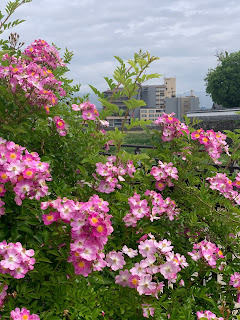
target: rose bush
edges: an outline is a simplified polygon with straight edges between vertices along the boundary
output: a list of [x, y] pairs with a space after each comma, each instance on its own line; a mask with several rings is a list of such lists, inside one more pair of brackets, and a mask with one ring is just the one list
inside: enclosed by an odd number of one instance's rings
[[[86, 96], [82, 98], [73, 97], [72, 92], [79, 92], [80, 86], [71, 86], [71, 81], [64, 77], [73, 53], [66, 51], [62, 60], [56, 48], [40, 38], [21, 51], [11, 37], [10, 43], [2, 41], [0, 76], [0, 271], [0, 293], [1, 315], [3, 319], [73, 319], [188, 319], [238, 319], [238, 308], [235, 302], [240, 301], [239, 244], [239, 172], [230, 172], [229, 165], [239, 157], [240, 131], [227, 133], [231, 143], [227, 142], [225, 134], [212, 131], [196, 130], [188, 123], [181, 123], [172, 115], [163, 114], [149, 127], [150, 122], [131, 119], [131, 123], [127, 125], [125, 121], [132, 110], [144, 105], [143, 101], [134, 99], [140, 84], [159, 75], [146, 73], [147, 67], [157, 59], [141, 51], [126, 63], [117, 57], [119, 64], [112, 79], [105, 78], [109, 87], [113, 90], [113, 95], [108, 101], [95, 87], [91, 88], [105, 107], [100, 113]], [[153, 150], [133, 156], [122, 149], [122, 145], [126, 136], [126, 130], [139, 126], [152, 135]], [[106, 116], [114, 113], [125, 117], [121, 130], [105, 131], [107, 125]], [[125, 114], [114, 104], [114, 100], [121, 95], [127, 96]], [[21, 3], [15, 0], [7, 18]], [[111, 145], [111, 155], [104, 155]]]

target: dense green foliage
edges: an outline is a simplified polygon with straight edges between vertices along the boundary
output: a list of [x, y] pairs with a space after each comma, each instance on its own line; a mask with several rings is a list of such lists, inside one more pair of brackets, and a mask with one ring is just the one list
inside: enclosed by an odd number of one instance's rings
[[[155, 126], [147, 127], [148, 122], [134, 120], [127, 126], [124, 122], [120, 130], [103, 132], [101, 120], [113, 113], [121, 115], [121, 110], [110, 100], [104, 99], [102, 93], [92, 86], [92, 89], [106, 107], [94, 120], [84, 119], [81, 112], [76, 112], [72, 106], [79, 108], [89, 97], [78, 98], [73, 96], [80, 90], [80, 86], [71, 86], [72, 81], [66, 77], [67, 65], [71, 60], [73, 54], [67, 50], [63, 59], [66, 65], [60, 65], [50, 70], [66, 93], [63, 97], [56, 93], [58, 103], [52, 105], [48, 110], [45, 105], [32, 104], [31, 99], [18, 83], [14, 91], [1, 69], [0, 92], [0, 135], [4, 140], [0, 146], [0, 160], [4, 162], [2, 154], [3, 146], [8, 140], [27, 148], [28, 152], [38, 152], [42, 162], [50, 163], [51, 181], [47, 181], [48, 191], [40, 200], [26, 197], [20, 206], [16, 204], [13, 185], [8, 181], [5, 185], [7, 192], [1, 198], [5, 203], [5, 215], [0, 216], [0, 240], [14, 243], [20, 242], [25, 249], [34, 249], [36, 262], [33, 269], [20, 279], [16, 279], [7, 273], [0, 273], [0, 283], [8, 285], [8, 294], [5, 298], [0, 312], [3, 319], [9, 319], [12, 309], [25, 307], [44, 320], [92, 320], [96, 319], [115, 320], [143, 320], [142, 304], [147, 304], [156, 310], [153, 318], [161, 320], [196, 320], [196, 311], [210, 310], [225, 320], [235, 319], [239, 312], [235, 305], [238, 289], [229, 284], [231, 275], [239, 271], [240, 257], [239, 235], [240, 209], [234, 198], [227, 198], [225, 194], [210, 188], [209, 177], [214, 177], [217, 172], [226, 173], [231, 180], [227, 185], [223, 184], [226, 189], [238, 178], [237, 172], [229, 173], [229, 164], [240, 157], [240, 131], [226, 133], [232, 142], [229, 155], [225, 155], [225, 167], [217, 166], [203, 144], [190, 135], [201, 136], [191, 127], [181, 130], [170, 139], [164, 142], [164, 125], [157, 131]], [[73, 263], [68, 262], [72, 242], [71, 233], [72, 226], [68, 221], [60, 218], [51, 224], [47, 224], [45, 218], [46, 212], [40, 202], [55, 200], [59, 197], [86, 203], [92, 195], [98, 195], [108, 204], [113, 231], [109, 233], [107, 242], [103, 247], [102, 253], [107, 256], [112, 251], [120, 252], [125, 245], [134, 250], [139, 249], [140, 237], [147, 235], [154, 236], [157, 243], [166, 239], [172, 242], [174, 252], [185, 256], [188, 265], [177, 272], [176, 276], [171, 283], [159, 270], [153, 273], [152, 280], [155, 285], [164, 284], [163, 288], [154, 294], [142, 294], [134, 288], [117, 284], [116, 277], [122, 271], [112, 269], [110, 264], [98, 271], [89, 272], [86, 277], [76, 273]], [[137, 93], [138, 85], [151, 78], [159, 78], [158, 74], [147, 74], [147, 69], [157, 58], [141, 51], [126, 63], [118, 57], [119, 65], [115, 71], [112, 79], [105, 78], [111, 89], [123, 87], [122, 93], [129, 98], [126, 102], [127, 113], [145, 103], [132, 98]], [[125, 219], [130, 211], [129, 199], [133, 198], [137, 192], [147, 202], [151, 213], [154, 205], [144, 193], [148, 190], [154, 191], [174, 208], [168, 215], [164, 211], [159, 213], [156, 219], [147, 212], [133, 225], [126, 226]], [[129, 163], [134, 165], [136, 172], [121, 176], [121, 172], [115, 175], [119, 185], [108, 193], [100, 189], [100, 180], [105, 178], [106, 171], [101, 176], [95, 167], [111, 161], [104, 155], [108, 141], [112, 141], [114, 154], [116, 158], [116, 170]], [[195, 245], [203, 240], [217, 244], [223, 254], [219, 253], [216, 268], [211, 267], [203, 258], [195, 261], [189, 254]], [[158, 160], [172, 165], [178, 171], [178, 177], [161, 190], [157, 188], [152, 168], [159, 165]], [[153, 145], [155, 149], [143, 150], [141, 154], [132, 154], [121, 146], [126, 143]], [[25, 57], [16, 45], [14, 49], [10, 43], [4, 42], [2, 56], [7, 53], [11, 57]], [[129, 270], [144, 259], [139, 255], [133, 258], [125, 257], [126, 264], [119, 269]], [[60, 135], [55, 122], [56, 116], [67, 124], [66, 135]], [[165, 255], [160, 250], [155, 252], [156, 265], [159, 269], [165, 262]], [[146, 134], [126, 133], [130, 128], [141, 126]], [[168, 118], [170, 128], [181, 125], [171, 114]], [[84, 229], [84, 233], [97, 232], [92, 225]], [[1, 62], [4, 67], [15, 69], [16, 65], [10, 66], [6, 59]], [[220, 135], [213, 133], [215, 145], [223, 152], [216, 142]], [[56, 89], [48, 85], [41, 89], [50, 91]], [[174, 255], [173, 262], [180, 263]], [[86, 218], [82, 215], [79, 224]], [[70, 222], [75, 221], [73, 215]]]
[[218, 57], [218, 66], [214, 69], [209, 69], [205, 79], [206, 83], [206, 91], [211, 97], [213, 101], [225, 108], [240, 108], [240, 98], [238, 93], [238, 89], [240, 85], [240, 50], [239, 52], [220, 54]]

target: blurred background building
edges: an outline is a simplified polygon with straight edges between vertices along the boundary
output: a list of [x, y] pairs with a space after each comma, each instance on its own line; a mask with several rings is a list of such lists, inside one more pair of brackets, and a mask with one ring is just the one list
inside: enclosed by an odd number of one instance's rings
[[125, 103], [123, 102], [128, 100], [128, 98], [121, 94], [122, 88], [118, 88], [117, 90], [106, 90], [104, 93], [104, 98], [109, 100], [113, 103], [117, 105], [122, 112], [121, 116], [117, 115], [113, 115], [106, 118], [108, 119], [110, 127], [121, 127], [123, 119], [126, 119], [126, 124], [130, 123], [131, 118], [137, 118], [141, 120], [156, 120], [163, 112], [170, 113], [174, 112], [176, 116], [179, 120], [182, 120], [184, 115], [188, 112], [198, 110], [200, 109], [199, 104], [199, 98], [193, 94], [193, 90], [191, 90], [191, 94], [188, 96], [184, 96], [176, 97], [176, 78], [164, 78], [164, 84], [154, 85], [140, 85], [139, 87], [138, 94], [133, 98], [135, 99], [144, 101], [146, 105], [129, 112]]

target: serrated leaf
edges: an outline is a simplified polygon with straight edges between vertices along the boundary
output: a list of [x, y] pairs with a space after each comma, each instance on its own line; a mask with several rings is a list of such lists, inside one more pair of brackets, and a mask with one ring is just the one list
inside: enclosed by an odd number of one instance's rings
[[45, 257], [40, 256], [42, 257], [37, 257], [36, 261], [37, 259], [37, 262], [43, 262], [52, 263], [52, 261]]
[[104, 107], [105, 107], [109, 110], [113, 112], [117, 112], [116, 113], [119, 111], [119, 107], [115, 104], [111, 103], [106, 99], [98, 99], [102, 104]]
[[34, 234], [33, 230], [32, 230], [25, 225], [21, 225], [23, 226], [19, 226], [18, 229], [19, 230], [24, 232], [32, 236], [34, 235]]

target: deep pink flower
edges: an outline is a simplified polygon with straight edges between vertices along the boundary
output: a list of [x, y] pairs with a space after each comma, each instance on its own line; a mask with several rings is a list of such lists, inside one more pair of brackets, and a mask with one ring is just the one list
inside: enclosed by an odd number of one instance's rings
[[43, 214], [42, 216], [42, 220], [43, 220], [45, 225], [49, 225], [52, 224], [52, 223], [57, 221], [60, 217], [60, 216], [59, 212], [50, 212], [47, 214]]
[[140, 278], [138, 275], [130, 275], [128, 280], [128, 284], [130, 288], [134, 288], [137, 289]]
[[100, 221], [96, 224], [97, 225], [93, 227], [92, 231], [94, 236], [97, 237], [106, 236], [107, 234], [107, 228], [106, 224], [102, 221]]

